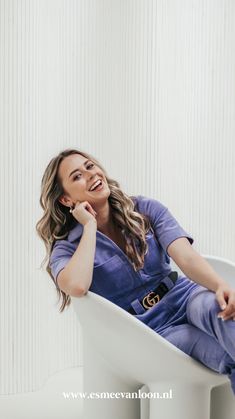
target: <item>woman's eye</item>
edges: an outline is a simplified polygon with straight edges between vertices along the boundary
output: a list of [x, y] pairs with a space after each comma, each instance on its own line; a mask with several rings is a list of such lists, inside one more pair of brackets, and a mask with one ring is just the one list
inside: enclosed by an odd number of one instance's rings
[[[77, 177], [82, 175], [78, 174], [74, 176], [73, 180], [76, 180]], [[94, 166], [94, 164], [90, 164], [86, 167], [89, 168]]]

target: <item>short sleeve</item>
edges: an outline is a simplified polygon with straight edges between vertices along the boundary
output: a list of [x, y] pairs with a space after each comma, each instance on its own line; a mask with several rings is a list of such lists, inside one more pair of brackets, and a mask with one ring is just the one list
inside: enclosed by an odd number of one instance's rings
[[66, 265], [69, 261], [73, 255], [76, 249], [74, 247], [71, 243], [65, 240], [57, 240], [54, 245], [53, 248], [52, 252], [50, 256], [49, 266], [51, 270], [51, 273], [53, 277], [56, 284], [57, 284], [57, 278], [59, 273]]
[[150, 221], [155, 234], [158, 241], [169, 257], [167, 250], [168, 246], [175, 240], [181, 237], [186, 237], [189, 241], [191, 245], [194, 241], [193, 237], [182, 227], [174, 217], [166, 206], [159, 201], [155, 199], [139, 195], [138, 200], [138, 207], [140, 211], [149, 216]]

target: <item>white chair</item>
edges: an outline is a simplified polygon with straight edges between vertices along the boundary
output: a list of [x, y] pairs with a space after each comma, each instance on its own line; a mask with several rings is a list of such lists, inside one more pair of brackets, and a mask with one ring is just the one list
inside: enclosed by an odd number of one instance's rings
[[[228, 377], [211, 370], [179, 349], [142, 322], [118, 306], [93, 292], [89, 291], [85, 296], [78, 298], [72, 297], [72, 304], [82, 327], [83, 343], [83, 392], [92, 393], [99, 392], [92, 398], [84, 398], [83, 403], [83, 419], [93, 419], [97, 417], [104, 419], [219, 419], [231, 419], [235, 417], [235, 400]], [[207, 260], [222, 277], [235, 287], [235, 264], [222, 258], [204, 255]], [[120, 392], [124, 393], [137, 392], [137, 398], [118, 398]], [[159, 394], [163, 398], [144, 398], [148, 392]], [[114, 393], [112, 398], [101, 398], [101, 392]], [[171, 267], [181, 272], [175, 264], [171, 263]]]

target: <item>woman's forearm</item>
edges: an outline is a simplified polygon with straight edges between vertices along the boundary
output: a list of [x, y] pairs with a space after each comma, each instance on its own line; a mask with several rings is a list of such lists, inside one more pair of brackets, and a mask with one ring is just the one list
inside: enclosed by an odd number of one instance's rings
[[84, 227], [82, 236], [78, 246], [72, 257], [69, 262], [66, 266], [64, 270], [64, 276], [66, 276], [70, 279], [71, 287], [74, 291], [71, 292], [71, 295], [76, 295], [77, 291], [83, 291], [86, 293], [89, 288], [92, 281], [94, 261], [94, 257], [96, 245], [96, 236], [97, 226], [96, 221], [92, 221], [87, 223]]
[[189, 278], [195, 282], [215, 292], [220, 284], [224, 284], [228, 285], [228, 283], [218, 274], [214, 270], [208, 262], [199, 254], [194, 254], [192, 258], [185, 262], [180, 266], [179, 266], [183, 273]]

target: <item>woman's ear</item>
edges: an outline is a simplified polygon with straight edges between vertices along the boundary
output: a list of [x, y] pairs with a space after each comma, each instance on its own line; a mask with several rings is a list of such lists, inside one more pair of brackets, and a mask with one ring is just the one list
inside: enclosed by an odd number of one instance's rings
[[58, 200], [59, 200], [59, 202], [65, 206], [69, 207], [74, 203], [70, 203], [70, 201], [67, 197], [66, 199], [66, 196], [62, 195]]

